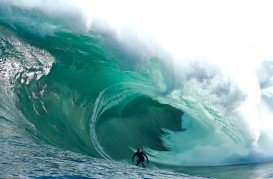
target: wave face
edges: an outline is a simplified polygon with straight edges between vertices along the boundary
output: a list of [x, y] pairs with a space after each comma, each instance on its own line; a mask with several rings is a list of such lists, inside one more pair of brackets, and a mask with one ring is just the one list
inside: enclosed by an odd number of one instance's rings
[[1, 97], [0, 115], [15, 121], [29, 133], [42, 142], [46, 142], [64, 149], [74, 151], [92, 156], [118, 160], [129, 160], [133, 149], [143, 146], [153, 162], [161, 165], [192, 166], [222, 165], [244, 163], [266, 162], [272, 160], [272, 134], [271, 129], [272, 113], [271, 109], [272, 99], [272, 60], [262, 61], [250, 74], [241, 69], [251, 82], [247, 86], [235, 71], [232, 76], [227, 69], [215, 62], [198, 58], [179, 58], [162, 45], [158, 45], [158, 41], [148, 35], [129, 28], [121, 28], [107, 22], [107, 18], [102, 16], [105, 20], [85, 15], [86, 9], [70, 0], [65, 6], [57, 5], [65, 2], [59, 1], [54, 5], [47, 3], [27, 1], [3, 1], [0, 5], [0, 35], [0, 55]]

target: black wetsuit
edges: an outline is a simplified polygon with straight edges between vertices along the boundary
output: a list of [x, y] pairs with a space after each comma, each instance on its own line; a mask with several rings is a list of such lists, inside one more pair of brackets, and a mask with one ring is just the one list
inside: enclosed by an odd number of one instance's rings
[[138, 158], [137, 165], [136, 163], [137, 167], [140, 163], [141, 162], [143, 167], [145, 168], [144, 161], [144, 155], [146, 157], [148, 164], [149, 162], [147, 155], [141, 151], [140, 152], [138, 151], [133, 155], [132, 159], [134, 162], [134, 157], [137, 156]]

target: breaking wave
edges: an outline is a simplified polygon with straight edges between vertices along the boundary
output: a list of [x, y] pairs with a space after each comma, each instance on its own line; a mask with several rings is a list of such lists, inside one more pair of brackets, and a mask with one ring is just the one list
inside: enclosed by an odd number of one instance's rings
[[[117, 19], [109, 19], [113, 15], [110, 11], [107, 17], [97, 13], [89, 14], [82, 2], [64, 1], [21, 1], [0, 1], [0, 56], [1, 94], [0, 115], [7, 119], [16, 121], [35, 137], [40, 140], [62, 148], [96, 157], [101, 157], [116, 160], [129, 160], [133, 149], [143, 146], [153, 162], [163, 165], [192, 166], [225, 165], [230, 164], [264, 162], [272, 160], [272, 135], [272, 69], [273, 62], [269, 59], [262, 59], [254, 65], [235, 66], [231, 74], [229, 66], [220, 62], [226, 58], [215, 60], [215, 57], [191, 56], [190, 51], [178, 52], [164, 40], [150, 35], [157, 30], [147, 28], [151, 33], [144, 33], [143, 29], [132, 26], [123, 26]], [[95, 3], [91, 9], [102, 7]], [[170, 39], [174, 35], [170, 33]], [[112, 24], [108, 22], [119, 22]]]

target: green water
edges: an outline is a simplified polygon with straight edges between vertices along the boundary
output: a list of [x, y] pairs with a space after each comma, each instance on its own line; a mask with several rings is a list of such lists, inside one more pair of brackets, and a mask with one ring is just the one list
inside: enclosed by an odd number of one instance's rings
[[[95, 130], [98, 130], [98, 136], [99, 140], [108, 153], [114, 158], [119, 159], [126, 159], [131, 152], [130, 147], [136, 148], [140, 146], [144, 146], [160, 150], [166, 150], [161, 141], [160, 137], [163, 133], [162, 128], [173, 130], [180, 130], [180, 118], [183, 112], [166, 105], [160, 104], [153, 99], [154, 95], [163, 91], [158, 84], [164, 83], [164, 79], [154, 78], [154, 74], [161, 74], [163, 66], [157, 59], [149, 59], [149, 62], [144, 62], [140, 63], [136, 66], [127, 65], [127, 68], [123, 67], [127, 62], [122, 54], [113, 47], [108, 46], [103, 42], [108, 38], [96, 33], [91, 33], [87, 35], [75, 35], [68, 32], [62, 32], [58, 33], [53, 36], [42, 37], [36, 36], [20, 30], [14, 30], [2, 24], [2, 31], [8, 35], [2, 39], [6, 42], [10, 41], [10, 36], [21, 42], [47, 52], [48, 54], [41, 54], [40, 58], [44, 58], [50, 53], [50, 58], [54, 59], [49, 73], [38, 79], [27, 74], [36, 73], [38, 68], [45, 68], [44, 66], [30, 67], [23, 72], [16, 75], [15, 85], [13, 89], [17, 98], [16, 107], [21, 111], [28, 121], [32, 123], [39, 132], [44, 140], [49, 143], [70, 150], [93, 156], [99, 156], [90, 139], [90, 134], [89, 127], [94, 108], [98, 108], [108, 106], [105, 111], [98, 119]], [[14, 58], [20, 62], [22, 57], [16, 57], [13, 52], [15, 43], [11, 42], [10, 47], [4, 47], [6, 52], [5, 59]], [[100, 92], [108, 88], [111, 88], [105, 94], [99, 105], [95, 107], [95, 103]], [[115, 101], [120, 101], [116, 104], [110, 104]], [[32, 60], [37, 60], [35, 56]]]

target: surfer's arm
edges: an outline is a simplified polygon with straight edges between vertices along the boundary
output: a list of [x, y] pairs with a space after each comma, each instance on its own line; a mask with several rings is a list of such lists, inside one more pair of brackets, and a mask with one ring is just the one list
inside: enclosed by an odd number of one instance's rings
[[143, 154], [146, 158], [148, 163], [149, 163], [149, 160], [147, 155], [143, 152]]

